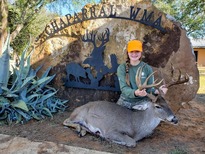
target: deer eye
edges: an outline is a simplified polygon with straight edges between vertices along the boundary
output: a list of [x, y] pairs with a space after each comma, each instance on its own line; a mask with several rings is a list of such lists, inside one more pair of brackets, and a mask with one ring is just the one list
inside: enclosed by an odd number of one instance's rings
[[159, 109], [161, 108], [161, 106], [157, 105], [154, 106]]

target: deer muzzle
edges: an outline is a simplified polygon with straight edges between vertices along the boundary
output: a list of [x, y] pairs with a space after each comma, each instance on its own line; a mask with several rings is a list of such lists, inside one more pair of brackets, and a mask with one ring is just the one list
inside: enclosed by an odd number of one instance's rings
[[174, 116], [171, 121], [172, 123], [177, 124], [178, 122], [178, 120], [176, 116]]

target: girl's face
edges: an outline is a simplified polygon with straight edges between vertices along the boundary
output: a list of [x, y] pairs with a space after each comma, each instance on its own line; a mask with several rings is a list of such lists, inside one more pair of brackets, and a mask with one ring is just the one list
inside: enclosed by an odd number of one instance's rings
[[141, 55], [142, 57], [142, 52], [138, 51], [130, 51], [132, 52], [128, 52], [128, 55], [130, 59], [130, 62], [136, 62], [140, 61]]

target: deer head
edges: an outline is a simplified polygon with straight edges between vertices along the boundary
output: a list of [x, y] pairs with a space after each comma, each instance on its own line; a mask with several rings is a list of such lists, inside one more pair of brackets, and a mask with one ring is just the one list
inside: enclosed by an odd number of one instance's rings
[[[154, 84], [147, 85], [147, 83], [151, 76], [155, 74], [157, 72], [155, 71], [148, 76], [143, 84], [141, 82], [141, 76], [144, 65], [138, 69], [136, 73], [136, 83], [139, 89], [140, 90], [147, 89], [145, 88], [157, 87], [159, 85], [163, 82], [164, 84], [167, 88], [172, 86], [185, 83], [189, 81], [189, 77], [187, 73], [186, 76], [182, 77], [180, 69], [179, 70], [179, 75], [177, 80], [172, 79], [172, 81], [167, 84], [163, 81], [165, 80], [163, 79], [158, 82], [157, 81], [156, 79], [153, 83]], [[153, 101], [151, 102], [156, 102], [158, 97], [157, 97], [153, 95], [148, 93], [147, 96]], [[158, 89], [160, 93], [160, 97], [161, 95], [164, 99], [164, 93], [159, 90], [161, 89]], [[173, 66], [172, 67], [172, 71], [171, 69], [172, 76], [172, 78], [175, 70]]]

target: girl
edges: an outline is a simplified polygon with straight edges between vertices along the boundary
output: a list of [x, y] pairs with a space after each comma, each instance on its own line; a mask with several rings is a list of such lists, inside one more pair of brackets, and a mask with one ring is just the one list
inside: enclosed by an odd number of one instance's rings
[[[142, 72], [141, 75], [141, 83], [143, 83], [150, 74], [153, 73], [152, 67], [142, 61], [141, 62], [143, 49], [142, 44], [142, 42], [138, 40], [132, 40], [128, 42], [127, 49], [127, 61], [119, 66], [117, 70], [117, 74], [119, 81], [121, 91], [121, 95], [117, 103], [118, 104], [126, 107], [130, 109], [134, 106], [139, 105], [139, 110], [143, 110], [147, 108], [142, 106], [142, 104], [146, 104], [144, 103], [151, 100], [147, 98], [147, 93], [159, 94], [159, 91], [154, 88], [150, 88], [141, 90], [138, 89], [136, 82], [135, 76], [138, 69], [143, 66]], [[163, 84], [159, 89], [165, 94], [166, 94], [168, 89]], [[147, 85], [153, 84], [154, 80], [154, 76], [151, 76], [148, 81]]]

